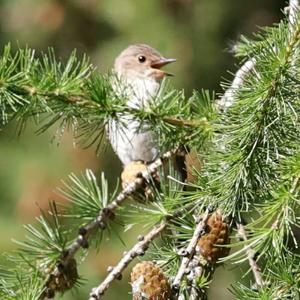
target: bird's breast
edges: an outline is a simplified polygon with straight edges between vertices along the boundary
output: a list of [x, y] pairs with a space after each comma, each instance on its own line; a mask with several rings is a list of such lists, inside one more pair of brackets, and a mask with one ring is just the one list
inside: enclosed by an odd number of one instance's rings
[[[153, 132], [149, 130], [149, 125], [145, 122], [142, 123], [130, 114], [121, 114], [117, 120], [110, 120], [108, 127], [108, 135], [114, 150], [124, 165], [125, 165], [133, 161], [141, 160], [147, 162], [153, 161], [159, 155], [158, 142], [157, 138]], [[141, 109], [148, 109], [150, 100], [154, 100], [159, 88], [159, 83], [153, 80], [132, 80], [126, 82], [126, 84], [114, 88], [116, 93], [121, 93], [122, 97], [126, 97], [128, 99], [127, 104], [129, 107]]]
[[128, 96], [127, 95], [128, 100], [128, 106], [136, 108], [147, 109], [149, 102], [154, 99], [159, 89], [160, 84], [158, 82], [151, 78], [147, 79], [140, 79], [128, 80], [128, 86], [127, 84], [128, 92], [127, 90]]

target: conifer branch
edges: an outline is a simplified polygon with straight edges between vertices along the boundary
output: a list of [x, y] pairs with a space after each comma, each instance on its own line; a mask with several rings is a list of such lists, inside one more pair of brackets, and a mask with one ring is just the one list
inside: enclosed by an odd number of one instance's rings
[[[288, 14], [289, 18], [288, 17], [289, 23], [289, 33], [291, 40], [292, 38], [293, 32], [295, 31], [295, 27], [299, 18], [299, 12], [300, 8], [299, 4], [299, 0], [291, 0], [289, 1], [288, 12], [289, 10]], [[291, 64], [294, 69], [295, 73], [296, 71], [297, 60], [296, 58], [297, 54], [296, 56], [295, 54], [291, 61]], [[298, 49], [294, 52], [299, 53], [299, 49]]]
[[116, 279], [121, 279], [121, 274], [128, 265], [133, 260], [138, 256], [142, 256], [148, 248], [150, 243], [166, 228], [167, 224], [165, 221], [160, 224], [156, 226], [137, 243], [130, 250], [124, 254], [123, 258], [119, 261], [117, 265], [110, 270], [108, 275], [102, 282], [98, 287], [92, 289], [89, 300], [99, 299], [103, 296], [105, 292], [109, 287], [112, 281]]
[[[79, 229], [79, 234], [77, 238], [64, 252], [58, 264], [52, 274], [55, 277], [59, 276], [64, 268], [66, 268], [70, 262], [72, 262], [75, 255], [79, 249], [84, 248], [88, 248], [89, 245], [88, 240], [92, 233], [94, 233], [97, 229], [104, 230], [106, 227], [106, 222], [114, 217], [114, 214], [118, 207], [120, 207], [130, 195], [136, 191], [142, 186], [144, 182], [149, 182], [153, 173], [155, 173], [158, 167], [162, 166], [163, 162], [171, 158], [178, 150], [172, 150], [165, 153], [159, 158], [149, 165], [146, 171], [141, 172], [140, 176], [136, 178], [133, 182], [129, 184], [118, 194], [114, 200], [100, 211], [98, 217], [92, 221], [87, 225]], [[45, 295], [42, 295], [41, 300], [45, 298]]]
[[[217, 108], [221, 111], [225, 111], [234, 103], [235, 99], [235, 95], [239, 88], [243, 86], [245, 79], [250, 72], [255, 68], [256, 62], [256, 58], [250, 58], [244, 63], [236, 73], [234, 78], [229, 88], [225, 92], [223, 96], [222, 96], [220, 100], [216, 101]], [[291, 39], [294, 32], [296, 30], [295, 27], [297, 21], [299, 10], [299, 0], [290, 0], [288, 8], [289, 12], [289, 31]]]
[[[113, 281], [116, 279], [120, 279], [122, 278], [121, 274], [129, 264], [132, 261], [138, 256], [143, 256], [147, 250], [152, 241], [161, 233], [165, 230], [168, 224], [169, 224], [178, 217], [182, 215], [187, 211], [190, 211], [195, 205], [191, 203], [190, 205], [184, 206], [177, 209], [173, 213], [166, 216], [164, 221], [163, 221], [158, 225], [154, 226], [150, 232], [144, 236], [138, 236], [138, 242], [127, 252], [125, 252], [123, 257], [118, 263], [115, 267], [109, 267], [108, 270], [109, 274], [101, 283], [98, 287], [94, 288], [90, 294], [90, 300], [96, 299], [100, 299]], [[202, 228], [204, 228], [205, 224], [205, 219], [202, 220], [204, 221], [200, 221]], [[200, 233], [204, 231], [203, 229]]]
[[249, 73], [251, 73], [254, 68], [255, 68], [256, 61], [253, 57], [244, 63], [236, 73], [230, 87], [226, 90], [224, 94], [221, 98], [220, 100], [216, 101], [217, 108], [221, 111], [225, 111], [234, 103], [235, 99], [235, 94], [244, 83], [245, 79]]
[[163, 120], [167, 123], [178, 126], [191, 127], [197, 127], [204, 126], [208, 127], [210, 125], [207, 119], [206, 118], [200, 119], [190, 119], [192, 120], [174, 118], [170, 117], [164, 117]]
[[[206, 148], [204, 155], [204, 172], [198, 174], [199, 188], [186, 196], [184, 204], [177, 202], [162, 189], [157, 194], [164, 195], [155, 202], [154, 207], [159, 209], [154, 213], [147, 207], [151, 222], [157, 225], [136, 243], [110, 271], [102, 283], [91, 292], [90, 299], [100, 299], [114, 279], [121, 279], [121, 274], [134, 258], [143, 255], [150, 245], [170, 224], [182, 226], [192, 221], [188, 213], [190, 208], [199, 209], [197, 199], [204, 199], [201, 205], [211, 204], [224, 210], [226, 216], [234, 216], [260, 208], [260, 216], [247, 225], [237, 224], [238, 234], [244, 247], [231, 256], [243, 255], [239, 263], [247, 259], [259, 290], [257, 292], [246, 287], [236, 288], [238, 299], [258, 298], [260, 292], [267, 292], [270, 300], [275, 293], [278, 297], [288, 294], [290, 286], [297, 287], [298, 281], [280, 277], [282, 269], [290, 273], [295, 265], [293, 253], [286, 254], [287, 236], [292, 234], [292, 225], [299, 225], [296, 213], [299, 207], [299, 169], [295, 170], [299, 157], [290, 162], [291, 171], [280, 167], [284, 158], [293, 156], [298, 148], [299, 133], [299, 89], [298, 70], [295, 63], [299, 58], [300, 25], [299, 20], [299, 0], [290, 0], [288, 23], [283, 22], [277, 27], [265, 31], [260, 42], [249, 42], [245, 47], [244, 62], [236, 74], [231, 85], [217, 103], [218, 108], [226, 112], [219, 117], [225, 122], [218, 128], [227, 148]], [[45, 56], [42, 62], [34, 57], [33, 52], [19, 53], [14, 57], [6, 51], [0, 65], [6, 74], [0, 84], [2, 93], [0, 99], [1, 122], [5, 124], [14, 116], [24, 122], [28, 116], [38, 117], [43, 114], [50, 116], [50, 121], [44, 126], [45, 130], [61, 119], [72, 124], [83, 122], [79, 127], [94, 125], [103, 126], [108, 119], [117, 119], [126, 114], [150, 124], [152, 129], [171, 137], [177, 146], [188, 136], [196, 137], [194, 143], [198, 146], [202, 143], [203, 135], [197, 135], [197, 130], [212, 130], [209, 114], [214, 112], [208, 107], [201, 110], [200, 101], [193, 107], [188, 104], [181, 107], [177, 105], [183, 98], [183, 93], [173, 90], [159, 103], [145, 111], [128, 107], [122, 99], [112, 100], [109, 83], [94, 74], [87, 63], [79, 64], [74, 56], [64, 70], [50, 53], [50, 60]], [[72, 287], [78, 276], [74, 257], [79, 249], [88, 247], [93, 233], [106, 228], [118, 208], [123, 205], [128, 197], [142, 186], [149, 183], [152, 175], [165, 159], [171, 158], [178, 151], [173, 149], [148, 166], [147, 171], [141, 173], [136, 180], [125, 188], [108, 204], [104, 201], [93, 206], [92, 217], [86, 213], [89, 223], [80, 229], [77, 239], [66, 248], [66, 242], [63, 238], [53, 252], [42, 251], [41, 258], [52, 259], [50, 264], [34, 263], [43, 244], [34, 242], [22, 244], [31, 247], [30, 259], [34, 261], [30, 268], [39, 271], [40, 266], [50, 269], [50, 276], [58, 277], [64, 275], [63, 270], [74, 264], [76, 271], [71, 285], [54, 291], [63, 292]], [[207, 268], [199, 261], [197, 244], [208, 220], [207, 210], [200, 221], [186, 230], [176, 241], [188, 246], [180, 253], [183, 257], [178, 269], [178, 245], [170, 243], [165, 245], [175, 248], [159, 252], [161, 259], [171, 270], [170, 275], [176, 274], [173, 284], [173, 294], [189, 292], [190, 299], [199, 299], [206, 294], [201, 294], [203, 285], [196, 280], [203, 279]], [[277, 273], [269, 274], [266, 270], [279, 259], [278, 252], [291, 264], [279, 265]], [[46, 240], [32, 227], [28, 227], [37, 237], [51, 246], [54, 239], [51, 230], [45, 230], [50, 233]], [[263, 275], [255, 258], [257, 250], [266, 258]], [[273, 284], [280, 282], [284, 288], [273, 292], [266, 284], [269, 280]], [[83, 193], [80, 210], [82, 214], [89, 197]], [[67, 233], [57, 225], [54, 232], [63, 237]], [[48, 272], [42, 272], [42, 289], [49, 288], [44, 277]], [[136, 204], [136, 209], [141, 209], [142, 205]], [[97, 199], [97, 192], [90, 198]], [[48, 296], [43, 293], [39, 300]], [[85, 133], [94, 131], [89, 127]], [[215, 132], [217, 143], [219, 132]], [[98, 186], [95, 179], [93, 187]], [[36, 290], [40, 293], [40, 284]], [[184, 218], [176, 218], [184, 214]]]
[[2, 72], [0, 83], [1, 90], [0, 109], [0, 124], [5, 125], [14, 119], [18, 122], [18, 130], [19, 134], [26, 126], [28, 120], [33, 119], [35, 123], [39, 127], [38, 132], [44, 132], [54, 125], [58, 127], [59, 137], [63, 135], [66, 128], [71, 128], [75, 139], [85, 146], [89, 146], [96, 143], [99, 148], [105, 130], [105, 126], [109, 119], [120, 120], [124, 114], [148, 123], [150, 130], [163, 134], [167, 131], [172, 134], [165, 135], [160, 139], [165, 143], [165, 149], [173, 148], [181, 136], [188, 136], [201, 131], [206, 133], [211, 132], [212, 128], [209, 120], [204, 116], [199, 117], [193, 109], [201, 110], [201, 96], [209, 98], [207, 94], [195, 93], [193, 96], [196, 101], [186, 102], [183, 92], [173, 89], [171, 90], [164, 84], [149, 109], [134, 109], [127, 105], [125, 96], [117, 95], [112, 86], [114, 75], [100, 75], [84, 56], [81, 62], [74, 52], [65, 65], [56, 58], [52, 49], [40, 58], [35, 57], [35, 51], [30, 49], [19, 49], [14, 55], [9, 44], [4, 50], [0, 59], [0, 64]]
[[197, 224], [192, 237], [186, 249], [181, 252], [182, 256], [184, 256], [181, 262], [181, 264], [175, 277], [172, 284], [174, 292], [174, 293], [178, 293], [180, 289], [181, 283], [186, 272], [189, 264], [194, 255], [196, 251], [196, 249], [197, 243], [200, 237], [205, 231], [206, 222], [208, 219], [209, 215], [208, 210], [207, 210], [199, 221], [199, 223]]
[[[227, 150], [223, 158], [228, 162], [227, 171], [220, 175], [219, 187], [223, 195], [225, 210], [235, 211], [234, 205], [242, 206], [247, 205], [252, 201], [253, 189], [267, 190], [272, 176], [272, 172], [264, 172], [263, 169], [273, 167], [279, 163], [279, 157], [284, 155], [282, 140], [286, 138], [294, 140], [298, 132], [296, 122], [293, 122], [294, 129], [289, 129], [290, 135], [286, 133], [287, 123], [288, 118], [293, 119], [295, 115], [296, 99], [296, 93], [284, 96], [282, 90], [288, 91], [287, 85], [296, 85], [291, 78], [291, 61], [300, 39], [300, 26], [299, 18], [289, 39], [286, 35], [280, 36], [280, 31], [275, 31], [268, 37], [273, 43], [268, 42], [268, 46], [265, 53], [261, 51], [256, 51], [257, 72], [249, 74], [244, 88], [239, 90], [239, 98], [228, 114], [229, 120], [227, 119], [229, 131], [224, 133]], [[270, 67], [268, 60], [272, 60], [277, 68]], [[256, 163], [260, 160], [265, 161], [264, 165]], [[278, 98], [278, 104], [273, 106], [274, 100]], [[255, 175], [252, 170], [258, 170]], [[290, 110], [284, 109], [288, 106]], [[279, 29], [284, 30], [283, 26]]]
[[[143, 256], [148, 249], [152, 241], [167, 228], [168, 225], [172, 223], [176, 218], [193, 209], [196, 206], [193, 204], [188, 204], [190, 205], [183, 206], [175, 210], [173, 213], [166, 216], [164, 221], [159, 224], [154, 226], [149, 233], [144, 236], [139, 235], [138, 242], [127, 252], [125, 252], [123, 258], [119, 261], [115, 267], [108, 267], [108, 275], [101, 283], [98, 287], [94, 288], [90, 294], [89, 300], [100, 299], [104, 294], [111, 284], [115, 279], [119, 280], [122, 278], [121, 274], [132, 261], [138, 256]], [[205, 220], [202, 221], [205, 222]]]
[[295, 191], [299, 184], [300, 176], [300, 172], [295, 178], [292, 184], [292, 186], [289, 192], [291, 193], [289, 194], [294, 194]]
[[203, 264], [203, 262], [199, 260], [201, 256], [198, 250], [197, 248], [194, 256], [188, 265], [188, 270], [189, 274], [187, 276], [189, 292], [190, 296], [190, 300], [206, 300], [207, 298], [207, 294], [205, 289], [201, 288], [199, 288], [199, 285], [197, 281], [199, 278], [205, 275], [206, 268]]
[[89, 236], [93, 231], [95, 229], [98, 227], [101, 229], [105, 229], [105, 222], [109, 219], [113, 217], [114, 213], [118, 207], [122, 205], [123, 203], [129, 196], [140, 188], [144, 182], [149, 182], [153, 173], [156, 172], [158, 167], [162, 166], [164, 160], [170, 159], [176, 152], [176, 150], [165, 152], [163, 155], [148, 166], [146, 171], [141, 172], [140, 176], [122, 190], [118, 195], [107, 207], [103, 208], [98, 217], [88, 225], [81, 229], [82, 233], [79, 236], [77, 240], [72, 244], [68, 250], [68, 255], [66, 259], [73, 258], [75, 253], [79, 250], [82, 245], [86, 243]]
[[[261, 270], [257, 263], [255, 259], [255, 251], [248, 245], [247, 244], [244, 248], [245, 252], [246, 252], [249, 264], [255, 279], [255, 281], [258, 287], [262, 287], [264, 286], [264, 282], [262, 278], [261, 271]], [[247, 241], [247, 237], [244, 226], [241, 224], [237, 224], [237, 230], [238, 228], [237, 234], [242, 240], [246, 242]]]
[[299, 12], [300, 7], [299, 4], [299, 0], [290, 0], [289, 3], [288, 9], [289, 13], [289, 20], [290, 32], [294, 31], [293, 30], [293, 27], [295, 23], [297, 20]]

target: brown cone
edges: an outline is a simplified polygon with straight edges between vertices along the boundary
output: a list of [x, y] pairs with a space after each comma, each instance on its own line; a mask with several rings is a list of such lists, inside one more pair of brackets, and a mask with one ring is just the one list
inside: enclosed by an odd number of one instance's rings
[[222, 247], [219, 245], [227, 245], [230, 243], [229, 232], [229, 226], [224, 220], [222, 216], [218, 211], [209, 216], [207, 223], [207, 233], [200, 238], [197, 246], [202, 256], [208, 261], [214, 263], [220, 258], [227, 256], [229, 254], [230, 248], [228, 247]]
[[157, 265], [150, 261], [145, 261], [135, 265], [131, 273], [131, 281], [133, 296], [133, 300], [168, 300], [170, 297], [170, 285], [168, 280]]

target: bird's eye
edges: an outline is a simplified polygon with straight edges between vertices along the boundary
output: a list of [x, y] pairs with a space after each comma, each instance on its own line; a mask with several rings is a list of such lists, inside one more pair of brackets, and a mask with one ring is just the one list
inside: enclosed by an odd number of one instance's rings
[[146, 61], [146, 57], [142, 55], [138, 57], [138, 59], [140, 63], [144, 63]]

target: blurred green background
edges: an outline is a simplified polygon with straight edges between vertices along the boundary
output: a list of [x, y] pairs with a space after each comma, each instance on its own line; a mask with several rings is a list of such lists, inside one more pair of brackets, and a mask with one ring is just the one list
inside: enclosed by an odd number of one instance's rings
[[[270, 25], [279, 21], [282, 16], [281, 12], [286, 1], [262, 0], [243, 1], [239, 0], [51, 0], [0, 0], [0, 41], [2, 48], [8, 42], [20, 47], [27, 46], [45, 52], [49, 46], [53, 47], [58, 56], [65, 60], [75, 47], [79, 54], [87, 53], [100, 72], [107, 72], [111, 68], [114, 59], [123, 48], [132, 43], [139, 42], [147, 43], [158, 49], [163, 55], [177, 58], [178, 62], [169, 68], [177, 75], [172, 80], [176, 88], [184, 88], [188, 96], [193, 89], [205, 88], [221, 92], [220, 85], [221, 78], [230, 78], [228, 71], [235, 71], [234, 60], [230, 51], [241, 34], [250, 34], [258, 30], [259, 26]], [[15, 247], [10, 238], [23, 239], [24, 231], [21, 224], [34, 222], [34, 217], [38, 215], [40, 208], [47, 208], [49, 199], [60, 199], [55, 190], [67, 176], [71, 172], [79, 173], [89, 167], [98, 174], [104, 170], [113, 187], [121, 170], [121, 165], [109, 147], [97, 157], [94, 149], [78, 149], [74, 148], [71, 134], [65, 134], [58, 145], [58, 140], [53, 138], [56, 132], [48, 132], [41, 135], [34, 134], [37, 129], [34, 125], [28, 127], [25, 133], [20, 137], [16, 136], [15, 123], [0, 130], [0, 235], [0, 252], [9, 251]], [[108, 265], [113, 264], [120, 258], [123, 251], [133, 243], [135, 233], [125, 236], [127, 247], [114, 238], [110, 241], [105, 240], [99, 253], [90, 255], [86, 263], [81, 265], [80, 272], [86, 279], [85, 286], [78, 291], [67, 293], [61, 298], [78, 300], [87, 299], [88, 291], [102, 279]], [[241, 271], [229, 265], [227, 272], [222, 266], [217, 272], [210, 290], [209, 299], [233, 299], [227, 289], [235, 279], [240, 278]], [[128, 275], [122, 281], [114, 283], [104, 299], [132, 299], [129, 294]]]

